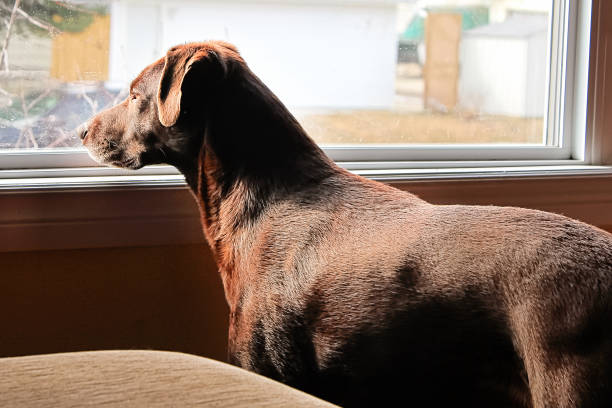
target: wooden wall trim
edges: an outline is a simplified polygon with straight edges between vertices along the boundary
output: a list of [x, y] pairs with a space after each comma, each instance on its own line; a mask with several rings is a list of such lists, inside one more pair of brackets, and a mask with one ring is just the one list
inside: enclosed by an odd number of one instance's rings
[[612, 73], [612, 2], [601, 0], [593, 0], [592, 9], [588, 98], [587, 121], [587, 133], [590, 143], [587, 147], [587, 155], [590, 159], [590, 163], [598, 165], [612, 164], [612, 81], [610, 77]]
[[[197, 206], [187, 188], [140, 188], [119, 187], [99, 190], [68, 189], [59, 191], [26, 191], [0, 195], [0, 252], [136, 246], [177, 245], [204, 243]], [[539, 209], [563, 214], [595, 225], [605, 229], [612, 229], [612, 174], [603, 176], [443, 180], [428, 180], [394, 183], [396, 187], [413, 193], [430, 202], [441, 204], [466, 204], [515, 206]]]

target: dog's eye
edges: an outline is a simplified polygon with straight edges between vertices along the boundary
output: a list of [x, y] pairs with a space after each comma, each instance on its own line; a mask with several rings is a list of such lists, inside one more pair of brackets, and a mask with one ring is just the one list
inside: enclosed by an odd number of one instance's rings
[[135, 101], [138, 97], [138, 95], [136, 94], [131, 94], [130, 97], [131, 101]]

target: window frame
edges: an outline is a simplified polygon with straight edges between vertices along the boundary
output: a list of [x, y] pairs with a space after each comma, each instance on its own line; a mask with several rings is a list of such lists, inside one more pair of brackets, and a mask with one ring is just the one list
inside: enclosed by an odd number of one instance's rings
[[353, 163], [351, 168], [360, 169], [360, 163], [377, 162], [379, 168], [418, 167], [482, 167], [552, 165], [582, 165], [590, 163], [585, 153], [585, 147], [589, 142], [587, 132], [587, 98], [592, 12], [592, 0], [553, 0], [553, 8], [550, 19], [549, 45], [551, 62], [548, 77], [547, 111], [545, 117], [546, 128], [543, 136], [551, 145], [540, 146], [513, 144], [472, 144], [389, 146], [379, 145], [341, 146], [327, 145], [324, 149], [335, 161]]
[[[550, 90], [545, 123], [547, 127], [543, 138], [553, 143], [559, 141], [558, 146], [505, 144], [487, 145], [470, 144], [434, 145], [326, 145], [322, 148], [334, 160], [350, 170], [373, 169], [447, 168], [536, 166], [549, 165], [582, 165], [591, 163], [586, 146], [592, 145], [587, 130], [587, 93], [591, 28], [592, 0], [553, 0], [553, 10], [551, 14], [550, 53], [551, 67], [547, 86]], [[165, 175], [179, 173], [169, 166], [154, 166], [134, 172], [101, 167], [90, 158], [86, 151], [70, 149], [22, 149], [0, 151], [1, 166], [0, 179], [19, 177], [54, 177], [58, 175], [58, 170], [69, 171], [70, 176]], [[561, 81], [554, 81], [559, 76]]]

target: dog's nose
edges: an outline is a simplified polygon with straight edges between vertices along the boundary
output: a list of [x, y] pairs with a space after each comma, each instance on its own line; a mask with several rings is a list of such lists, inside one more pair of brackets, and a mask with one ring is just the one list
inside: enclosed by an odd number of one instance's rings
[[88, 123], [84, 123], [77, 128], [76, 132], [80, 139], [84, 142], [86, 137], [87, 137], [88, 131]]

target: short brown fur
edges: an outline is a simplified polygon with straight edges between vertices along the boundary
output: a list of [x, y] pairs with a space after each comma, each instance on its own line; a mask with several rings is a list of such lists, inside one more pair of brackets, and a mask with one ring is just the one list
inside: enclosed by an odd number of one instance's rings
[[169, 50], [167, 56], [146, 68], [133, 83], [130, 97], [119, 105], [97, 115], [79, 130], [92, 155], [101, 162], [131, 168], [162, 162], [174, 165], [184, 174], [201, 210], [203, 230], [216, 258], [230, 309], [229, 353], [231, 362], [345, 406], [376, 406], [402, 401], [411, 406], [532, 407], [612, 407], [612, 235], [591, 226], [554, 214], [518, 208], [433, 205], [387, 185], [361, 178], [336, 166], [309, 137], [285, 107], [249, 69], [233, 46], [219, 42], [184, 44]]

